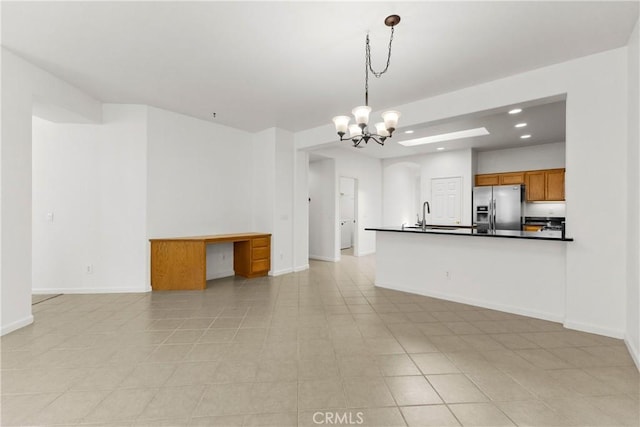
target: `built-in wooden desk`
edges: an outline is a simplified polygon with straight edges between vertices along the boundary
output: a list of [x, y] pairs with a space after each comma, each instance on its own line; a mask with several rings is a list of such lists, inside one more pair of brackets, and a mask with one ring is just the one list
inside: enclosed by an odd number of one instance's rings
[[247, 233], [156, 239], [150, 239], [151, 245], [151, 286], [153, 290], [201, 290], [206, 288], [206, 245], [234, 242], [234, 274], [249, 278], [265, 276], [270, 269], [270, 233]]

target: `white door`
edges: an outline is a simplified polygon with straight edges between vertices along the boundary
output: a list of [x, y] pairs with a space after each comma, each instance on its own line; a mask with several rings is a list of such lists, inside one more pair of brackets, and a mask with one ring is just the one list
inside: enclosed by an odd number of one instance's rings
[[353, 231], [353, 224], [352, 220], [340, 220], [341, 228], [341, 249], [347, 249], [352, 247]]
[[354, 229], [356, 214], [356, 208], [355, 204], [356, 198], [356, 186], [355, 179], [353, 178], [340, 177], [339, 183], [340, 195], [340, 219], [341, 249], [351, 248], [354, 244]]
[[453, 177], [451, 178], [435, 178], [431, 180], [431, 194], [432, 198], [431, 209], [432, 210], [431, 217], [432, 223], [438, 225], [443, 225], [460, 224], [461, 220], [461, 195], [462, 177]]

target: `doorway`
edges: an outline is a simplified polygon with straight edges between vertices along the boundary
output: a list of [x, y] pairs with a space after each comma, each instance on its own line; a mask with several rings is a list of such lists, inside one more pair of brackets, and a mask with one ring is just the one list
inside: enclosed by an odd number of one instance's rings
[[339, 208], [340, 214], [339, 218], [340, 230], [340, 243], [341, 255], [348, 255], [352, 256], [356, 254], [357, 226], [357, 180], [354, 178], [344, 177], [340, 177], [339, 182]]

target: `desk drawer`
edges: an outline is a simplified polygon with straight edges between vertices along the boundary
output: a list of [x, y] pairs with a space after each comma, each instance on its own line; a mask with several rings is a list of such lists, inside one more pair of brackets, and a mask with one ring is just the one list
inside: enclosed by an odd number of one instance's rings
[[268, 259], [270, 254], [270, 249], [267, 245], [263, 247], [254, 247], [252, 250], [252, 260], [257, 260]]
[[269, 241], [271, 240], [267, 237], [263, 237], [265, 238], [256, 238], [252, 239], [252, 246], [253, 248], [260, 247], [264, 247], [269, 246]]
[[270, 263], [269, 259], [265, 259], [263, 260], [256, 260], [252, 261], [252, 265], [251, 269], [253, 274], [254, 273], [264, 271], [268, 271], [270, 267]]

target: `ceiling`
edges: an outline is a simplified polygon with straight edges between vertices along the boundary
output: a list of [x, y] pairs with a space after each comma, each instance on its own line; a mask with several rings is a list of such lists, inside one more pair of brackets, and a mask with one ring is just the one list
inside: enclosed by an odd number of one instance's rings
[[[416, 126], [401, 128], [395, 132], [393, 138], [386, 140], [383, 147], [372, 141], [367, 144], [361, 143], [356, 149], [349, 141], [339, 142], [330, 146], [318, 147], [316, 154], [321, 153], [324, 148], [341, 148], [347, 150], [356, 150], [361, 154], [377, 158], [391, 158], [472, 148], [478, 151], [496, 150], [558, 142], [565, 142], [566, 124], [566, 103], [563, 96], [557, 96], [474, 113], [459, 117], [454, 117], [434, 122], [426, 122]], [[399, 143], [424, 137], [485, 127], [489, 134], [478, 136], [413, 146], [404, 146]], [[517, 114], [509, 114], [509, 111], [516, 108], [523, 110]], [[526, 127], [516, 128], [515, 124], [526, 123]], [[523, 135], [531, 135], [526, 140], [519, 137]], [[405, 133], [412, 130], [411, 134]]]
[[570, 59], [625, 45], [638, 17], [638, 2], [198, 2], [2, 2], [2, 45], [104, 102], [147, 104], [252, 132], [275, 126], [295, 132], [329, 123], [332, 116], [346, 113], [363, 102], [364, 35], [370, 30], [373, 66], [382, 69], [389, 33], [382, 20], [392, 12], [403, 18], [396, 29], [390, 70], [383, 78], [370, 81], [370, 103], [376, 111]]

